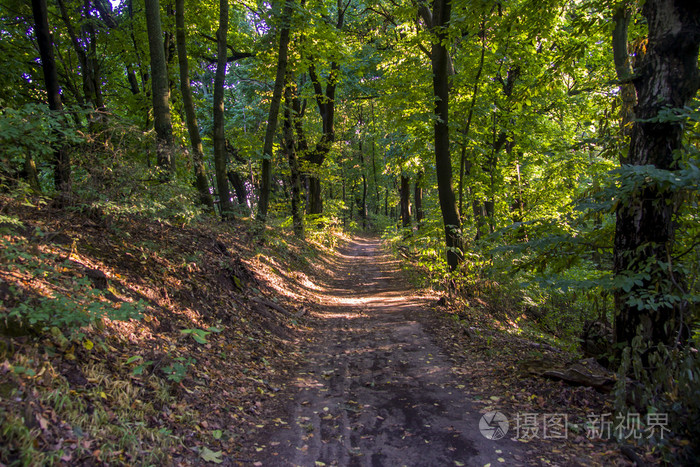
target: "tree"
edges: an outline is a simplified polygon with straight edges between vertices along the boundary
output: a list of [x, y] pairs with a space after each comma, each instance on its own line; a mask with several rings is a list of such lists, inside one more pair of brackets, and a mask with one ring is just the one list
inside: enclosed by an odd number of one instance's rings
[[83, 98], [93, 106], [98, 111], [104, 109], [104, 99], [102, 93], [101, 79], [99, 67], [99, 62], [97, 59], [97, 40], [95, 28], [91, 13], [91, 6], [87, 0], [81, 13], [84, 21], [82, 28], [85, 32], [85, 37], [79, 37], [76, 33], [70, 18], [65, 4], [65, 0], [58, 0], [61, 17], [65, 25], [75, 52], [79, 59], [82, 79], [83, 83]]
[[219, 27], [217, 33], [217, 66], [214, 80], [213, 103], [213, 136], [215, 168], [221, 215], [225, 219], [233, 217], [233, 211], [227, 177], [226, 143], [224, 129], [224, 86], [227, 64], [227, 41], [229, 14], [228, 0], [219, 0]]
[[294, 119], [298, 118], [297, 112], [294, 110], [294, 106], [296, 87], [292, 74], [288, 72], [284, 96], [284, 121], [283, 125], [284, 143], [284, 149], [287, 155], [290, 171], [291, 205], [293, 228], [296, 235], [300, 238], [304, 238], [304, 225], [303, 210], [301, 204], [301, 177], [294, 134]]
[[401, 221], [402, 227], [407, 228], [411, 226], [410, 197], [410, 179], [407, 175], [402, 173], [400, 177], [400, 189], [399, 187], [400, 195], [400, 211]]
[[145, 0], [145, 12], [147, 27], [151, 69], [152, 98], [157, 147], [157, 165], [172, 176], [175, 170], [175, 162], [172, 151], [174, 143], [171, 116], [169, 106], [170, 91], [169, 89], [167, 69], [161, 24], [159, 0]]
[[[52, 112], [58, 113], [62, 111], [62, 104], [53, 49], [53, 43], [49, 27], [46, 0], [32, 0], [32, 9], [34, 18], [35, 32], [39, 48], [45, 85], [49, 107]], [[71, 165], [70, 156], [64, 145], [59, 143], [54, 149], [53, 153], [54, 173], [54, 182], [59, 195], [59, 203], [62, 204], [68, 201], [71, 191]]]
[[[306, 158], [310, 163], [320, 167], [328, 155], [335, 140], [335, 123], [336, 93], [339, 80], [340, 66], [338, 60], [332, 60], [330, 64], [330, 70], [326, 79], [326, 85], [324, 89], [317, 71], [313, 56], [309, 68], [309, 76], [314, 89], [314, 94], [322, 125], [322, 134], [314, 149], [306, 152]], [[321, 187], [321, 181], [318, 175], [312, 173], [308, 175], [308, 206], [307, 213], [312, 214], [321, 214], [323, 210]], [[350, 5], [351, 0], [343, 4], [343, 0], [337, 0], [337, 19], [334, 28], [339, 31], [343, 29], [346, 11]]]
[[460, 236], [461, 222], [457, 208], [455, 195], [452, 183], [452, 168], [450, 152], [449, 125], [449, 81], [450, 71], [448, 67], [450, 62], [446, 44], [448, 39], [447, 28], [449, 24], [451, 13], [451, 0], [434, 0], [433, 6], [431, 30], [434, 35], [431, 51], [431, 63], [433, 74], [434, 110], [435, 117], [434, 128], [434, 138], [436, 169], [439, 199], [443, 220], [446, 240], [447, 262], [451, 270], [456, 269], [462, 259], [462, 249]]
[[416, 223], [419, 230], [424, 217], [423, 202], [423, 188], [422, 184], [423, 180], [423, 172], [419, 172], [416, 177], [414, 187], [414, 202]]
[[[664, 296], [674, 291], [683, 294], [683, 281], [674, 271], [672, 250], [675, 232], [674, 213], [680, 201], [673, 190], [661, 187], [660, 181], [648, 178], [634, 188], [627, 198], [620, 200], [616, 210], [616, 224], [614, 244], [614, 273], [619, 283], [631, 281], [631, 285], [616, 291], [617, 314], [615, 321], [617, 343], [629, 344], [638, 333], [646, 343], [673, 345], [688, 335], [684, 320], [683, 303], [675, 303]], [[674, 172], [680, 169], [676, 152], [681, 148], [684, 131], [682, 122], [662, 118], [660, 112], [667, 108], [683, 108], [694, 97], [700, 84], [700, 72], [698, 68], [698, 52], [700, 45], [700, 3], [690, 0], [647, 0], [642, 11], [648, 26], [648, 42], [645, 55], [638, 64], [633, 82], [637, 93], [636, 120], [633, 126], [627, 163], [629, 172], [645, 166], [660, 171]]]
[[273, 141], [276, 133], [278, 116], [284, 87], [287, 67], [287, 54], [290, 32], [290, 26], [293, 4], [293, 0], [285, 0], [285, 4], [280, 19], [280, 35], [278, 53], [278, 59], [276, 75], [269, 112], [263, 148], [263, 158], [262, 163], [260, 195], [258, 210], [258, 220], [265, 221], [268, 211], [272, 179], [271, 165]]
[[178, 55], [180, 75], [180, 86], [188, 131], [193, 152], [193, 163], [196, 183], [201, 204], [212, 209], [214, 206], [212, 197], [209, 188], [209, 184], [204, 163], [204, 156], [202, 142], [197, 121], [190, 82], [188, 57], [186, 47], [186, 37], [184, 15], [184, 0], [176, 0], [176, 39]]

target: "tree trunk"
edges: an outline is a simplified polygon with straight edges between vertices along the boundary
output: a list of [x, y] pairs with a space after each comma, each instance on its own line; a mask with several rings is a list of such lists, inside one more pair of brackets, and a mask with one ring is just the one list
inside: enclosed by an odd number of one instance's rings
[[[335, 102], [335, 95], [340, 73], [340, 65], [335, 61], [330, 63], [330, 72], [327, 78], [326, 88], [324, 92], [317, 75], [313, 60], [309, 67], [309, 74], [314, 90], [316, 102], [322, 121], [322, 135], [314, 150], [307, 153], [308, 162], [320, 167], [328, 154], [335, 139], [334, 124]], [[322, 214], [323, 208], [320, 178], [310, 173], [308, 183], [309, 196], [308, 214]], [[337, 9], [338, 15], [335, 29], [342, 30], [344, 23], [344, 16], [347, 8], [341, 0], [337, 0]]]
[[[618, 79], [620, 82], [620, 94], [622, 102], [621, 111], [621, 133], [624, 141], [622, 146], [626, 148], [632, 133], [632, 126], [635, 118], [634, 113], [634, 107], [636, 103], [636, 94], [632, 79], [633, 71], [628, 50], [628, 27], [631, 17], [631, 11], [624, 3], [620, 3], [615, 11], [613, 17], [614, 27], [612, 40], [612, 44], [615, 68]], [[623, 165], [627, 163], [627, 152], [623, 149], [620, 153], [620, 161]]]
[[320, 214], [323, 212], [323, 208], [321, 192], [321, 188], [320, 179], [316, 176], [310, 174], [307, 178], [307, 189], [308, 203], [307, 212], [310, 214]]
[[[362, 219], [362, 223], [363, 229], [367, 227], [367, 217], [368, 213], [367, 206], [367, 191], [368, 187], [366, 174], [365, 161], [364, 157], [362, 139], [358, 140], [358, 148], [360, 163], [360, 168], [362, 172], [362, 195], [361, 202], [358, 207], [359, 209], [360, 218]], [[361, 119], [359, 123], [362, 123]]]
[[204, 164], [204, 156], [202, 143], [196, 116], [190, 81], [188, 58], [186, 48], [186, 38], [184, 14], [184, 0], [176, 0], [175, 6], [176, 10], [176, 38], [179, 64], [180, 78], [180, 85], [187, 126], [193, 153], [193, 162], [196, 186], [199, 194], [199, 199], [201, 204], [211, 209], [214, 207], [213, 200], [209, 188], [208, 178]]
[[264, 222], [267, 217], [272, 180], [272, 175], [271, 170], [273, 141], [276, 133], [278, 116], [284, 88], [286, 73], [290, 26], [293, 4], [293, 0], [286, 0], [280, 19], [280, 34], [278, 54], [278, 60], [276, 76], [268, 117], [268, 123], [265, 135], [263, 150], [263, 154], [261, 176], [261, 184], [257, 218]]
[[[88, 37], [79, 37], [76, 33], [66, 7], [64, 0], [58, 0], [58, 4], [61, 17], [68, 33], [72, 47], [78, 57], [83, 86], [83, 101], [89, 102], [95, 110], [100, 110], [104, 107], [104, 103], [101, 90], [101, 79], [99, 78], [98, 63], [96, 56], [96, 36], [92, 18], [90, 12], [91, 6], [86, 0], [84, 10], [80, 13], [85, 19], [82, 29], [87, 33]], [[92, 124], [95, 120], [94, 115], [90, 115], [90, 120]]]
[[157, 144], [157, 165], [167, 171], [169, 176], [173, 175], [175, 170], [173, 153], [173, 133], [169, 103], [170, 92], [168, 82], [167, 69], [163, 44], [163, 36], [161, 24], [159, 0], [145, 0], [145, 12], [147, 27], [151, 69], [152, 100], [154, 113], [154, 122]]
[[410, 178], [402, 174], [401, 176], [400, 193], [400, 210], [402, 225], [405, 228], [410, 227], [411, 223], [410, 202]]
[[375, 188], [375, 193], [376, 199], [375, 214], [379, 214], [381, 206], [380, 199], [380, 193], [378, 180], [377, 175], [376, 159], [375, 155], [376, 151], [376, 124], [374, 110], [373, 100], [371, 100], [370, 105], [372, 116], [372, 158], [371, 156], [372, 163], [373, 177]]
[[[615, 321], [616, 341], [628, 345], [639, 332], [644, 343], [673, 345], [687, 336], [683, 320], [682, 304], [675, 305], [662, 297], [666, 294], [682, 295], [683, 282], [680, 275], [675, 275], [671, 258], [674, 238], [673, 215], [678, 203], [677, 194], [661, 187], [653, 181], [649, 181], [619, 202], [616, 212], [616, 227], [614, 245], [614, 275], [620, 282], [630, 278], [637, 281], [628, 292], [618, 289], [615, 295], [617, 312]], [[655, 168], [672, 172], [679, 168], [673, 152], [681, 148], [684, 129], [681, 121], [652, 121], [663, 108], [681, 108], [687, 105], [696, 93], [700, 82], [700, 73], [698, 69], [698, 50], [700, 46], [700, 3], [686, 0], [647, 0], [642, 11], [647, 20], [649, 37], [646, 53], [636, 68], [634, 83], [637, 92], [636, 121], [633, 126], [628, 161], [633, 166], [651, 165]]]
[[[39, 48], [49, 108], [55, 113], [59, 113], [62, 109], [62, 105], [53, 48], [53, 44], [48, 23], [47, 5], [45, 0], [32, 0], [32, 8], [35, 25], [35, 32]], [[55, 187], [59, 195], [58, 204], [62, 205], [69, 202], [71, 190], [71, 171], [70, 156], [63, 144], [59, 143], [54, 149], [53, 159], [54, 167], [54, 179]]]
[[227, 64], [227, 40], [229, 13], [228, 0], [220, 0], [219, 28], [217, 32], [217, 67], [214, 80], [213, 101], [213, 137], [215, 168], [221, 217], [225, 219], [233, 218], [233, 210], [227, 177], [227, 168], [226, 145], [224, 129], [224, 86]]
[[417, 226], [420, 229], [421, 224], [424, 217], [423, 205], [422, 201], [423, 197], [423, 190], [422, 186], [423, 172], [419, 172], [416, 177], [414, 189], [414, 200], [415, 214]]
[[[226, 140], [225, 144], [227, 156], [226, 160], [227, 166], [227, 174], [228, 180], [235, 192], [235, 194], [238, 204], [243, 205], [247, 205], [247, 190], [244, 176], [243, 176], [230, 164], [234, 158], [238, 164], [245, 164], [246, 160], [242, 157], [237, 149]], [[253, 185], [253, 180], [251, 176], [251, 185]]]
[[466, 160], [467, 145], [473, 113], [475, 107], [478, 94], [479, 82], [483, 69], [486, 46], [485, 42], [486, 34], [486, 25], [484, 20], [481, 25], [480, 33], [482, 41], [480, 60], [476, 75], [472, 93], [472, 97], [468, 114], [464, 129], [462, 133], [462, 145], [460, 159], [459, 186], [458, 185], [459, 201], [458, 209], [460, 213], [464, 214], [463, 203], [463, 192], [465, 173], [468, 164]]
[[452, 270], [456, 269], [463, 257], [460, 235], [461, 223], [457, 208], [454, 190], [452, 184], [452, 171], [448, 120], [449, 112], [449, 85], [448, 52], [445, 44], [447, 40], [447, 33], [445, 29], [450, 21], [451, 9], [450, 0], [435, 0], [433, 4], [433, 26], [432, 30], [436, 37], [433, 41], [431, 53], [431, 62], [433, 74], [433, 87], [435, 100], [434, 111], [436, 118], [434, 125], [435, 154], [438, 191], [446, 238], [446, 251], [448, 267]]
[[284, 121], [283, 126], [284, 142], [284, 146], [288, 159], [290, 171], [291, 199], [291, 207], [293, 227], [296, 236], [303, 239], [304, 237], [304, 220], [301, 205], [301, 177], [295, 144], [293, 119], [297, 117], [293, 113], [294, 89], [296, 85], [288, 72], [287, 83], [284, 95], [285, 100]]

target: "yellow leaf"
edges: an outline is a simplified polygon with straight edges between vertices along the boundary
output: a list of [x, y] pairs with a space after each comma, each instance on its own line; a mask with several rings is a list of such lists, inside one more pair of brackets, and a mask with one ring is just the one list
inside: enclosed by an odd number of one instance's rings
[[83, 344], [83, 345], [87, 350], [91, 350], [94, 346], [94, 343], [90, 340], [86, 340]]

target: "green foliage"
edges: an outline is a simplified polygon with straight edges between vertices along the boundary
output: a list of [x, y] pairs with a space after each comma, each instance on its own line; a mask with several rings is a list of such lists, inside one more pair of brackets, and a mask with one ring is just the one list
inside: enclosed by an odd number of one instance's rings
[[184, 335], [190, 335], [197, 343], [201, 344], [205, 344], [208, 342], [205, 337], [213, 333], [218, 333], [222, 331], [221, 329], [211, 326], [207, 330], [199, 329], [184, 329], [179, 332]]
[[25, 164], [28, 158], [33, 159], [37, 166], [39, 180], [45, 188], [52, 187], [51, 166], [54, 152], [56, 148], [66, 145], [79, 145], [85, 141], [85, 137], [75, 124], [75, 120], [67, 118], [72, 115], [74, 119], [84, 117], [86, 112], [83, 108], [78, 107], [66, 109], [63, 113], [52, 112], [45, 104], [28, 103], [16, 108], [0, 106], [0, 147], [3, 151], [0, 155], [0, 174], [16, 179], [20, 176], [27, 177]]
[[194, 365], [196, 362], [196, 360], [190, 357], [184, 358], [186, 357], [178, 356], [173, 359], [174, 361], [162, 369], [165, 374], [167, 375], [167, 379], [176, 383], [180, 383], [185, 377], [190, 366]]

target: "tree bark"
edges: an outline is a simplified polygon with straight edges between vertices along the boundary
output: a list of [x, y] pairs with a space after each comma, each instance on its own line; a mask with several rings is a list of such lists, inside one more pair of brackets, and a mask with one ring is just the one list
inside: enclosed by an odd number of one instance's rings
[[263, 154], [261, 176], [261, 184], [257, 218], [261, 221], [265, 221], [268, 213], [270, 192], [271, 192], [272, 176], [271, 172], [273, 143], [276, 132], [280, 105], [285, 84], [290, 27], [293, 4], [293, 0], [286, 0], [280, 19], [280, 35], [278, 53], [278, 60], [276, 76], [268, 117], [268, 121], [263, 148]]
[[161, 22], [159, 0], [145, 0], [145, 11], [150, 55], [151, 71], [152, 100], [154, 113], [154, 125], [157, 143], [157, 165], [168, 172], [169, 177], [173, 175], [175, 170], [173, 153], [173, 133], [169, 102], [170, 93], [169, 88]]
[[[620, 281], [630, 277], [637, 281], [627, 293], [619, 289], [615, 293], [616, 310], [615, 329], [617, 343], [629, 344], [639, 332], [645, 343], [674, 345], [685, 337], [683, 307], [662, 298], [666, 294], [679, 294], [683, 282], [680, 277], [674, 275], [671, 257], [674, 238], [674, 211], [678, 206], [677, 193], [660, 187], [652, 179], [620, 201], [616, 210], [616, 227], [614, 243], [614, 275]], [[638, 64], [633, 82], [637, 93], [636, 120], [632, 128], [631, 141], [627, 162], [633, 166], [651, 165], [655, 168], [673, 172], [679, 168], [673, 152], [681, 148], [684, 129], [681, 121], [652, 121], [663, 108], [682, 108], [694, 97], [700, 84], [700, 73], [698, 69], [698, 52], [700, 45], [700, 3], [690, 0], [647, 0], [642, 11], [647, 20], [649, 36], [646, 54]]]
[[[612, 46], [616, 73], [620, 84], [620, 94], [622, 102], [621, 109], [621, 132], [624, 142], [624, 149], [629, 143], [629, 139], [632, 133], [632, 126], [635, 118], [634, 111], [634, 107], [636, 103], [636, 94], [634, 85], [632, 82], [633, 71], [629, 55], [628, 46], [628, 27], [631, 17], [631, 11], [624, 3], [620, 3], [614, 13], [613, 18], [614, 26], [612, 40]], [[627, 163], [627, 152], [623, 149], [620, 153], [620, 162], [623, 164]]]
[[224, 127], [224, 86], [227, 64], [227, 39], [229, 15], [228, 0], [220, 0], [219, 28], [217, 32], [217, 67], [214, 80], [213, 101], [213, 137], [215, 168], [221, 218], [228, 219], [233, 218], [233, 210], [227, 177], [227, 168], [226, 145]]
[[[43, 74], [47, 93], [48, 104], [51, 111], [58, 113], [62, 110], [62, 104], [53, 49], [53, 43], [49, 27], [46, 0], [32, 0], [32, 8], [35, 26], [35, 32], [39, 48]], [[60, 143], [54, 148], [53, 160], [54, 168], [54, 183], [59, 196], [58, 203], [62, 205], [69, 202], [71, 190], [71, 169], [70, 156], [64, 145]]]
[[296, 84], [291, 76], [288, 72], [287, 83], [284, 94], [285, 104], [283, 129], [284, 139], [284, 146], [288, 159], [290, 171], [291, 199], [291, 207], [293, 227], [296, 236], [302, 239], [304, 238], [304, 219], [301, 204], [301, 176], [296, 149], [294, 134], [294, 119], [298, 117], [293, 113], [294, 97]]
[[424, 217], [423, 204], [423, 188], [422, 186], [423, 172], [419, 172], [416, 177], [414, 189], [414, 200], [415, 214], [417, 226], [420, 229], [421, 224]]
[[213, 209], [214, 205], [204, 164], [204, 153], [195, 110], [189, 75], [189, 66], [186, 48], [186, 38], [184, 14], [184, 0], [176, 0], [175, 6], [176, 10], [176, 37], [180, 76], [180, 85], [187, 126], [193, 153], [193, 162], [196, 186], [199, 194], [199, 201], [203, 206]]
[[405, 228], [410, 227], [411, 223], [410, 202], [410, 178], [402, 173], [400, 181], [400, 213], [402, 222], [402, 226]]
[[[247, 205], [247, 197], [246, 178], [243, 176], [230, 164], [234, 158], [238, 164], [245, 164], [246, 160], [242, 157], [237, 149], [227, 140], [225, 144], [227, 156], [226, 160], [227, 166], [227, 172], [228, 180], [235, 193], [236, 199], [239, 205]], [[250, 179], [250, 184], [253, 184], [252, 175]]]
[[320, 178], [317, 176], [309, 174], [307, 177], [307, 212], [310, 214], [321, 214], [323, 211], [323, 205], [322, 200]]
[[446, 251], [448, 267], [452, 270], [456, 269], [463, 257], [462, 246], [460, 236], [461, 224], [452, 183], [452, 170], [448, 121], [449, 111], [449, 85], [448, 52], [445, 43], [447, 39], [447, 33], [446, 29], [449, 23], [451, 14], [451, 5], [450, 0], [434, 0], [433, 7], [433, 24], [432, 31], [435, 36], [431, 51], [431, 62], [433, 75], [434, 105], [435, 120], [434, 127], [436, 170], [439, 199], [443, 220], [446, 239]]

